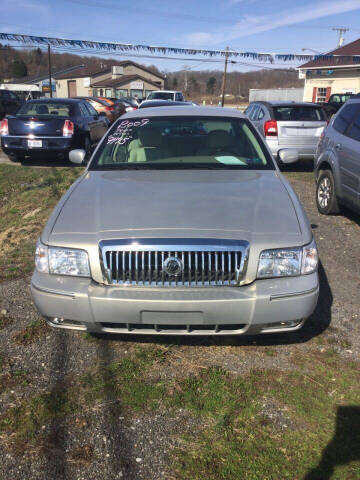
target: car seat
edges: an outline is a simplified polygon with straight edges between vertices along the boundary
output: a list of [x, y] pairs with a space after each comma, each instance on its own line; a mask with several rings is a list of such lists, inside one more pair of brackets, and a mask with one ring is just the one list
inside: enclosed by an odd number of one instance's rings
[[214, 130], [208, 134], [205, 142], [205, 146], [200, 148], [197, 153], [200, 155], [206, 155], [213, 156], [221, 154], [222, 155], [235, 155], [233, 138], [227, 131], [223, 130]]
[[131, 148], [129, 148], [129, 163], [152, 161], [172, 156], [171, 155], [169, 149], [164, 146], [163, 138], [158, 130], [151, 128], [138, 128], [138, 143], [134, 140], [130, 142]]
[[49, 113], [48, 108], [46, 105], [39, 105], [37, 108], [37, 113], [40, 114], [45, 115]]

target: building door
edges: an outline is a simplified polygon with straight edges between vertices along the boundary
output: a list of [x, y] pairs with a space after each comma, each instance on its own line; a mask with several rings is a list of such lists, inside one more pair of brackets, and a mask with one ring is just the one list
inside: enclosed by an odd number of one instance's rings
[[69, 80], [68, 83], [68, 96], [69, 98], [77, 96], [76, 81], [77, 80]]

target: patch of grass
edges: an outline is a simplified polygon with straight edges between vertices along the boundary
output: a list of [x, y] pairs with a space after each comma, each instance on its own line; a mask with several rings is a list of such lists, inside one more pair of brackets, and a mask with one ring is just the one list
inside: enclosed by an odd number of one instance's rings
[[90, 445], [84, 445], [79, 447], [73, 448], [70, 454], [71, 461], [75, 462], [76, 463], [90, 463], [93, 458], [94, 454], [94, 450], [92, 446]]
[[[0, 419], [0, 437], [12, 442], [22, 452], [46, 442], [45, 430], [77, 415], [86, 409], [101, 408], [108, 404], [112, 404], [110, 416], [125, 412], [129, 414], [162, 409], [171, 417], [181, 408], [190, 412], [198, 424], [189, 435], [185, 436], [170, 456], [171, 477], [180, 480], [231, 480], [235, 479], [268, 480], [304, 479], [308, 472], [313, 471], [306, 480], [323, 480], [331, 470], [332, 480], [359, 480], [360, 472], [357, 441], [360, 428], [360, 407], [355, 408], [360, 397], [359, 369], [357, 364], [343, 361], [338, 355], [326, 355], [316, 350], [300, 358], [295, 356], [296, 371], [266, 370], [254, 370], [243, 376], [234, 375], [219, 368], [205, 368], [187, 378], [158, 382], [148, 373], [164, 366], [169, 348], [151, 346], [131, 351], [128, 357], [120, 361], [102, 364], [79, 377], [70, 378], [50, 392], [33, 397], [10, 409]], [[70, 461], [91, 462], [92, 452], [81, 449]], [[281, 419], [276, 415], [277, 411], [281, 412]]]
[[8, 315], [0, 315], [0, 330], [4, 328], [10, 324], [12, 323], [12, 318]]
[[13, 337], [14, 341], [19, 344], [26, 345], [30, 344], [37, 340], [48, 332], [48, 327], [45, 322], [41, 319], [37, 319], [29, 324], [23, 329], [15, 333]]
[[7, 434], [15, 451], [22, 451], [30, 448], [41, 447], [40, 438], [42, 434], [42, 427], [57, 422], [61, 422], [71, 415], [81, 412], [86, 408], [94, 407], [99, 403], [111, 403], [118, 406], [119, 410], [136, 411], [155, 406], [165, 393], [163, 385], [143, 381], [144, 374], [148, 368], [153, 368], [164, 360], [167, 350], [158, 348], [137, 349], [131, 357], [118, 362], [114, 362], [107, 365], [101, 365], [96, 369], [90, 371], [78, 378], [70, 378], [55, 387], [52, 391], [35, 396], [10, 409], [0, 417], [0, 434]]
[[33, 258], [36, 241], [52, 210], [60, 198], [74, 181], [82, 172], [84, 168], [57, 168], [53, 167], [45, 168], [17, 167], [9, 165], [0, 165], [0, 280], [18, 277], [33, 270]]
[[[314, 357], [310, 355], [304, 366], [307, 370], [311, 369], [311, 375], [306, 372], [257, 371], [240, 379], [220, 370], [210, 370], [181, 384], [177, 405], [182, 405], [202, 417], [203, 430], [195, 436], [187, 436], [173, 455], [172, 467], [177, 479], [231, 480], [236, 478], [254, 480], [263, 479], [304, 479], [307, 473], [311, 472], [307, 480], [322, 480], [330, 477], [335, 480], [358, 480], [360, 476], [360, 460], [358, 454], [360, 419], [360, 407], [351, 407], [358, 404], [360, 396], [358, 365], [341, 363], [338, 358]], [[279, 431], [273, 428], [275, 420], [264, 422], [264, 398], [270, 398], [284, 410], [296, 428]]]
[[314, 176], [313, 172], [298, 172], [282, 171], [282, 173], [291, 183], [291, 180], [300, 181], [308, 183], [314, 183]]

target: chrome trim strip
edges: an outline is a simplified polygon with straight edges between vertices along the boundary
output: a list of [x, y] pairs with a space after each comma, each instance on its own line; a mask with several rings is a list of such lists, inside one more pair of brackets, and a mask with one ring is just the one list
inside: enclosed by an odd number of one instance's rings
[[296, 292], [279, 294], [273, 295], [270, 296], [270, 301], [283, 298], [298, 296], [309, 294], [310, 294], [318, 290], [319, 290], [319, 286], [317, 286], [309, 290]]
[[76, 298], [76, 297], [75, 293], [65, 292], [52, 289], [45, 288], [41, 287], [38, 286], [33, 283], [31, 283], [31, 285], [34, 289], [44, 293], [46, 293], [64, 296], [70, 297], [74, 299]]

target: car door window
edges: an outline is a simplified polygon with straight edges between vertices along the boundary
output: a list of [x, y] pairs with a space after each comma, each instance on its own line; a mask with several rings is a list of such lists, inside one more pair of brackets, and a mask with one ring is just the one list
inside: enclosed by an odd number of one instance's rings
[[250, 116], [254, 106], [253, 104], [252, 104], [248, 106], [244, 112], [249, 118]]
[[80, 103], [79, 106], [81, 114], [84, 117], [88, 117], [89, 115], [89, 114], [85, 106], [85, 104]]
[[86, 102], [85, 106], [87, 109], [91, 117], [92, 116], [96, 116], [98, 115], [96, 111], [92, 106], [91, 104], [87, 103]]
[[250, 119], [253, 121], [256, 121], [257, 120], [258, 110], [259, 112], [259, 107], [257, 104], [252, 111], [250, 115]]
[[263, 109], [260, 107], [259, 107], [257, 120], [262, 120], [265, 114]]
[[352, 121], [354, 117], [359, 111], [359, 104], [353, 104], [349, 105], [345, 105], [338, 113], [333, 124], [334, 129], [340, 133], [345, 135], [345, 132]]
[[348, 132], [347, 135], [351, 138], [355, 140], [360, 142], [360, 110], [359, 108], [359, 112]]

